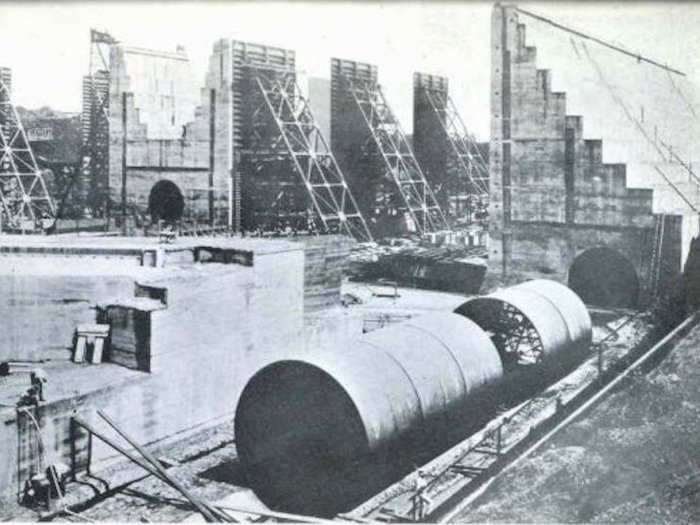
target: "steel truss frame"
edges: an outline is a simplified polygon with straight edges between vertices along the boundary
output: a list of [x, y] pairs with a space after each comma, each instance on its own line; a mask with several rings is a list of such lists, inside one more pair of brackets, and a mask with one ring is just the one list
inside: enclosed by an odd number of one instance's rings
[[353, 80], [343, 75], [346, 88], [359, 108], [370, 134], [367, 142], [373, 143], [383, 160], [385, 169], [384, 178], [392, 180], [399, 193], [406, 210], [421, 235], [449, 229], [447, 222], [434, 194], [419, 165], [399, 123], [387, 102], [380, 86], [376, 83], [358, 79]]
[[[296, 72], [290, 69], [250, 64], [246, 65], [263, 98], [262, 102], [253, 110], [251, 121], [252, 138], [250, 156], [258, 163], [274, 161], [291, 161], [294, 170], [299, 177], [311, 201], [307, 214], [307, 226], [325, 233], [346, 233], [360, 242], [373, 241], [372, 236], [333, 154], [314, 117], [307, 99], [303, 96], [296, 80]], [[280, 192], [276, 200], [282, 200], [286, 185], [280, 184]], [[270, 116], [275, 122], [274, 130], [269, 124]]]
[[451, 98], [447, 93], [432, 89], [428, 86], [421, 86], [432, 109], [436, 114], [450, 146], [451, 155], [448, 160], [452, 169], [457, 170], [468, 183], [467, 193], [472, 197], [472, 201], [476, 208], [488, 209], [489, 185], [489, 172], [487, 163], [481, 154], [475, 139], [466, 127]]
[[110, 76], [109, 47], [117, 42], [110, 34], [91, 29], [90, 34], [90, 50], [88, 83], [88, 100], [83, 100], [83, 165], [82, 170], [87, 176], [90, 188], [90, 195], [88, 199], [93, 208], [99, 208], [107, 197], [105, 188], [100, 188], [100, 184], [106, 183], [109, 171], [109, 96]]
[[55, 218], [55, 207], [46, 185], [42, 172], [37, 163], [21, 121], [11, 99], [11, 92], [0, 77], [0, 198], [2, 223], [12, 229], [19, 230], [41, 228], [41, 220], [45, 218]]
[[528, 365], [540, 363], [544, 356], [544, 350], [540, 336], [528, 318], [518, 309], [503, 301], [495, 314], [489, 321], [489, 331], [494, 332], [493, 341], [499, 351], [506, 362], [519, 365]]

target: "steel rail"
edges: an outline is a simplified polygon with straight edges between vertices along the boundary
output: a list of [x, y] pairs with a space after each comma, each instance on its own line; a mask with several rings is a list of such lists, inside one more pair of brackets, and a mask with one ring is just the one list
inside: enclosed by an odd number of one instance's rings
[[[407, 492], [414, 492], [413, 501], [441, 482], [446, 475], [460, 466], [466, 457], [486, 447], [493, 447], [493, 441], [496, 440], [496, 452], [494, 461], [480, 469], [479, 474], [459, 482], [462, 486], [458, 488], [451, 484], [430, 497], [435, 506], [419, 519], [431, 521], [445, 512], [449, 512], [457, 497], [468, 497], [493, 476], [497, 475], [509, 462], [508, 457], [527, 444], [528, 439], [532, 439], [537, 433], [532, 433], [527, 437], [520, 437], [510, 444], [507, 435], [501, 439], [501, 431], [509, 429], [509, 424], [525, 414], [543, 398], [537, 394], [499, 415], [476, 434], [464, 440], [467, 449], [457, 451], [463, 444], [458, 444], [443, 454], [444, 457], [453, 456], [448, 462], [444, 463], [437, 458], [407, 476], [402, 482], [420, 471], [425, 471], [431, 479], [419, 489], [409, 489], [382, 499], [380, 492], [355, 509], [349, 516], [361, 516], [365, 518], [372, 516], [383, 506], [390, 505], [391, 501]], [[599, 341], [591, 345], [589, 353], [591, 357], [598, 353], [598, 378], [602, 378], [602, 351], [606, 342], [617, 337], [623, 328], [648, 313], [647, 311], [627, 313], [627, 317]], [[581, 383], [581, 390], [566, 403], [569, 407], [588, 396], [596, 384], [601, 384], [597, 378]], [[548, 416], [535, 425], [535, 429], [554, 422], [551, 417], [556, 417], [556, 411], [552, 416]], [[408, 520], [415, 519], [415, 509], [409, 512], [404, 507], [400, 513]], [[629, 352], [615, 361], [615, 365], [620, 366], [628, 356]], [[453, 493], [437, 503], [443, 491]], [[430, 465], [437, 461], [437, 472], [433, 474]], [[384, 490], [388, 493], [396, 484]]]
[[669, 346], [674, 344], [678, 338], [686, 334], [698, 322], [699, 314], [694, 313], [637, 359], [627, 366], [574, 411], [522, 452], [494, 475], [472, 492], [456, 506], [440, 516], [438, 522], [448, 522], [453, 520], [476, 500], [487, 491], [496, 479], [515, 468], [562, 430], [606, 398], [617, 387], [633, 373], [642, 368], [656, 356], [666, 350], [670, 350]]

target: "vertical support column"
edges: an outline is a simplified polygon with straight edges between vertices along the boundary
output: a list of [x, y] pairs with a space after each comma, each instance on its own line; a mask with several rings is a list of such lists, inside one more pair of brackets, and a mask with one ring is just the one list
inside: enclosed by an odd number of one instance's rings
[[241, 231], [241, 184], [239, 155], [237, 137], [239, 132], [240, 124], [236, 117], [236, 112], [241, 110], [236, 106], [235, 87], [236, 78], [234, 78], [236, 71], [234, 67], [234, 41], [227, 39], [225, 50], [227, 58], [226, 66], [227, 72], [226, 78], [229, 80], [228, 91], [228, 114], [227, 118], [228, 126], [229, 180], [229, 225], [233, 232], [237, 233]]
[[565, 130], [565, 163], [564, 167], [565, 183], [565, 219], [568, 226], [574, 224], [574, 212], [575, 208], [574, 203], [575, 152], [575, 129], [567, 126]]
[[127, 105], [128, 95], [126, 92], [122, 92], [122, 156], [121, 169], [122, 173], [121, 188], [121, 225], [122, 235], [127, 236], [127, 227], [126, 223], [127, 215], [127, 138], [128, 133], [127, 126]]
[[233, 212], [232, 220], [233, 222], [233, 231], [237, 233], [242, 232], [241, 217], [242, 188], [241, 190], [242, 178], [239, 167], [240, 163], [240, 155], [234, 146], [234, 110], [233, 106], [234, 102], [234, 90], [232, 81], [230, 91], [230, 101], [229, 105], [230, 111], [230, 139], [231, 143], [230, 170], [230, 190], [232, 202], [231, 204]]
[[489, 257], [496, 264], [501, 263], [502, 276], [506, 276], [510, 268], [512, 248], [512, 202], [511, 179], [512, 135], [511, 122], [512, 107], [511, 84], [511, 49], [515, 47], [514, 40], [517, 36], [514, 31], [509, 31], [509, 27], [517, 24], [517, 16], [512, 7], [495, 5], [492, 12], [491, 43], [492, 58], [491, 63], [491, 131], [490, 158], [490, 235], [493, 239], [492, 248]]
[[511, 172], [511, 92], [511, 52], [508, 48], [508, 13], [504, 8], [502, 20], [502, 33], [501, 38], [502, 50], [502, 168], [503, 216], [503, 228], [502, 239], [503, 261], [502, 271], [505, 277], [508, 273], [512, 250], [512, 195]]
[[216, 89], [210, 89], [209, 122], [209, 162], [208, 185], [208, 212], [209, 224], [213, 227], [215, 218], [214, 215], [214, 167], [216, 118]]

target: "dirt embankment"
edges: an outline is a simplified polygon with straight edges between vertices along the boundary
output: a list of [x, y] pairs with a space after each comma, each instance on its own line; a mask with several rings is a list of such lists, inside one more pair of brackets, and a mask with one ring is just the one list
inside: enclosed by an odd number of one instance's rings
[[629, 386], [613, 395], [587, 415], [557, 436], [550, 445], [496, 482], [477, 507], [459, 516], [456, 521], [497, 522], [563, 522], [700, 523], [700, 326], [693, 329], [660, 365], [648, 374], [635, 376]]

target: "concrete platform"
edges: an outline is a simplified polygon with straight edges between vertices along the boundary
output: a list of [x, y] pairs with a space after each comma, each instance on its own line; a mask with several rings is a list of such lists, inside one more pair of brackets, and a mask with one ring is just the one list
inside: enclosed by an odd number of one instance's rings
[[[118, 457], [112, 450], [70, 424], [73, 414], [99, 426], [96, 409], [104, 409], [141, 443], [156, 444], [172, 436], [232, 417], [238, 396], [250, 374], [269, 361], [298, 349], [323, 347], [336, 352], [338, 343], [361, 335], [366, 318], [381, 315], [410, 316], [436, 309], [453, 309], [466, 299], [459, 295], [398, 288], [398, 297], [392, 297], [393, 288], [355, 283], [343, 285], [342, 291], [358, 298], [361, 303], [346, 307], [340, 305], [344, 240], [317, 239], [308, 243], [261, 239], [219, 238], [180, 239], [165, 246], [150, 238], [115, 238], [86, 235], [53, 236], [0, 236], [0, 359], [49, 359], [40, 365], [49, 377], [46, 400], [35, 412], [51, 461], [61, 461], [81, 472], [89, 465], [95, 472]], [[36, 467], [36, 434], [28, 418], [17, 414], [13, 406], [30, 385], [25, 375], [0, 380], [0, 499], [17, 497], [18, 488]], [[95, 305], [111, 316], [112, 309], [123, 312], [113, 317], [111, 337], [123, 350], [117, 361], [95, 365], [70, 363], [73, 332], [78, 324], [97, 322]], [[195, 252], [202, 249], [200, 260], [216, 256], [216, 250], [227, 250], [244, 258], [220, 262], [197, 263]], [[162, 250], [162, 266], [143, 265], [143, 255], [150, 250]], [[113, 348], [104, 352], [108, 361], [116, 357]], [[307, 295], [317, 298], [307, 311]], [[139, 336], [138, 323], [149, 328]]]
[[[304, 244], [276, 240], [225, 238], [180, 239], [165, 246], [150, 238], [125, 239], [82, 235], [55, 236], [2, 236], [0, 240], [0, 360], [50, 359], [39, 365], [48, 373], [47, 399], [32, 411], [46, 445], [47, 461], [61, 461], [79, 472], [89, 465], [95, 470], [116, 456], [113, 451], [70, 424], [74, 414], [96, 424], [95, 410], [104, 409], [141, 443], [152, 443], [233, 414], [238, 393], [249, 375], [264, 361], [302, 343], [305, 259]], [[30, 417], [16, 412], [13, 406], [30, 385], [27, 374], [0, 380], [0, 465], [0, 498], [15, 498], [25, 480], [38, 469], [38, 435]], [[112, 319], [110, 339], [120, 332], [119, 349], [112, 343], [105, 350], [106, 363], [95, 365], [70, 363], [73, 332], [78, 324], [98, 322], [95, 305], [116, 307], [122, 314]], [[148, 251], [160, 252], [144, 264]], [[158, 307], [142, 308], [144, 303]]]
[[[299, 249], [299, 243], [282, 240], [271, 240], [256, 238], [230, 237], [180, 237], [169, 243], [161, 243], [156, 237], [124, 237], [93, 234], [65, 234], [52, 236], [32, 235], [0, 235], [0, 257], [5, 257], [10, 264], [15, 256], [49, 256], [70, 258], [91, 259], [92, 272], [113, 273], [124, 273], [135, 267], [161, 267], [199, 262], [203, 251], [211, 256], [211, 252], [224, 252], [232, 262], [249, 263], [254, 253], [265, 255], [290, 251]], [[55, 271], [59, 270], [40, 260], [23, 259], [21, 272], [41, 273], [46, 270]], [[121, 265], [117, 268], [111, 267], [109, 262], [120, 261]]]
[[[34, 365], [44, 370], [49, 378], [49, 383], [46, 387], [45, 392], [46, 404], [51, 404], [72, 399], [76, 397], [93, 394], [99, 391], [123, 386], [131, 382], [143, 379], [148, 375], [141, 372], [110, 363], [92, 364], [77, 364], [67, 360], [59, 360]], [[8, 418], [15, 415], [15, 405], [21, 395], [25, 393], [30, 386], [28, 373], [20, 373], [0, 378], [0, 419]]]

